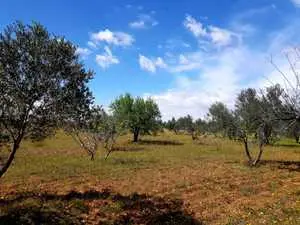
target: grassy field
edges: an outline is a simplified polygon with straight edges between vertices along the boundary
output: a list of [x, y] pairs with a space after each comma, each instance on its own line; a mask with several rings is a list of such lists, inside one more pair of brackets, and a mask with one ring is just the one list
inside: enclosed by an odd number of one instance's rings
[[246, 165], [243, 149], [240, 143], [209, 137], [193, 142], [190, 136], [182, 135], [174, 135], [167, 132], [154, 137], [144, 136], [140, 142], [136, 144], [130, 142], [130, 137], [122, 137], [117, 144], [118, 151], [112, 153], [108, 159], [104, 160], [104, 151], [100, 149], [95, 161], [90, 161], [86, 153], [77, 146], [70, 137], [60, 133], [55, 137], [38, 143], [24, 143], [17, 155], [13, 165], [0, 181], [0, 224], [136, 224], [263, 224], [300, 224], [300, 146], [286, 139], [275, 146], [267, 146], [261, 164], [258, 168], [251, 168]]

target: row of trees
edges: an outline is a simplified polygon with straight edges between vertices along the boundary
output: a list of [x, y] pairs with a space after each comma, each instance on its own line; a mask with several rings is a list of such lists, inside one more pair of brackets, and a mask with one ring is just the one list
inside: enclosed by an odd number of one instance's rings
[[[220, 102], [216, 102], [210, 106], [208, 113], [205, 119], [199, 119], [195, 120], [189, 115], [177, 119], [173, 118], [163, 124], [167, 129], [172, 130], [176, 133], [181, 132], [186, 132], [192, 135], [192, 139], [196, 139], [198, 135], [207, 133], [224, 136], [230, 139], [242, 141], [244, 143], [244, 147], [248, 160], [251, 165], [255, 165], [259, 162], [263, 152], [263, 145], [271, 144], [283, 136], [294, 136], [297, 143], [299, 143], [300, 129], [300, 123], [298, 107], [298, 88], [297, 84], [292, 90], [285, 90], [278, 84], [260, 91], [250, 88], [241, 91], [238, 95], [235, 102], [235, 106], [233, 110], [228, 109], [226, 105]], [[257, 140], [259, 148], [259, 153], [255, 158], [251, 153], [249, 146], [249, 141]]]
[[111, 115], [107, 114], [102, 108], [94, 105], [92, 94], [88, 87], [88, 83], [93, 77], [93, 72], [85, 69], [76, 52], [76, 46], [64, 38], [50, 34], [41, 24], [35, 23], [26, 26], [19, 21], [6, 28], [0, 35], [0, 160], [0, 177], [8, 170], [21, 144], [24, 139], [41, 140], [53, 134], [59, 129], [63, 129], [74, 138], [79, 145], [88, 152], [92, 160], [101, 141], [108, 150], [108, 156], [118, 135], [129, 129], [134, 135], [133, 141], [138, 141], [139, 134], [155, 131], [158, 127], [160, 119], [160, 114], [157, 104], [150, 99], [134, 98], [128, 94], [121, 96], [111, 104]]
[[[212, 133], [243, 141], [246, 154], [251, 165], [256, 165], [260, 159], [263, 149], [263, 145], [271, 143], [277, 136], [291, 130], [299, 143], [300, 125], [300, 112], [299, 91], [300, 83], [296, 67], [287, 57], [296, 82], [291, 83], [280, 69], [273, 64], [278, 71], [283, 77], [288, 85], [284, 88], [274, 85], [259, 92], [251, 88], [241, 91], [236, 100], [235, 109], [230, 111], [223, 103], [215, 103], [210, 107], [207, 118], [193, 121], [192, 116], [188, 116], [162, 123], [159, 109], [156, 103], [151, 99], [135, 98], [128, 94], [122, 95], [111, 104], [109, 114], [100, 107], [94, 105], [92, 94], [88, 87], [88, 83], [93, 77], [93, 72], [85, 69], [76, 52], [76, 46], [62, 37], [52, 35], [41, 25], [37, 23], [28, 26], [18, 22], [7, 27], [0, 35], [0, 159], [5, 151], [9, 152], [8, 157], [0, 161], [0, 177], [5, 173], [11, 164], [19, 147], [24, 139], [40, 140], [54, 134], [57, 129], [64, 129], [93, 159], [99, 143], [103, 143], [108, 152], [107, 157], [113, 149], [116, 138], [123, 133], [129, 131], [133, 134], [133, 141], [137, 142], [140, 134], [150, 134], [158, 131], [163, 125], [176, 133], [186, 131], [195, 139], [199, 133]], [[258, 140], [260, 151], [257, 157], [253, 157], [249, 148], [249, 140], [254, 138]], [[295, 48], [296, 55], [300, 55]]]

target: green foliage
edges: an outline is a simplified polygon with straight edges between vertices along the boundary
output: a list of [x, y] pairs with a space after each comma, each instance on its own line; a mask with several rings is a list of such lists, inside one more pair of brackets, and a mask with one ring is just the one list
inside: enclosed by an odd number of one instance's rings
[[93, 100], [87, 85], [93, 74], [91, 71], [86, 71], [80, 62], [78, 56], [75, 52], [76, 48], [72, 43], [60, 37], [52, 35], [41, 25], [37, 23], [26, 25], [18, 22], [7, 27], [0, 35], [0, 130], [5, 135], [9, 135], [10, 142], [13, 144], [11, 155], [3, 168], [0, 168], [0, 176], [6, 171], [14, 157], [14, 155], [24, 137], [39, 140], [48, 136], [54, 132], [57, 127], [67, 120], [86, 111]]
[[172, 119], [167, 121], [164, 125], [165, 128], [175, 132], [176, 133], [177, 132], [176, 127], [176, 120], [173, 116]]
[[189, 133], [193, 132], [194, 130], [193, 118], [189, 115], [186, 116], [178, 118], [177, 122], [176, 120], [176, 124], [175, 126], [177, 130], [181, 130], [185, 131]]
[[216, 102], [210, 106], [208, 115], [209, 117], [209, 123], [210, 131], [214, 133], [218, 133], [219, 132], [223, 134], [223, 136], [227, 136], [231, 137], [232, 136], [232, 132], [235, 128], [234, 121], [234, 116], [232, 112], [228, 109], [226, 105], [220, 102]]
[[125, 129], [129, 129], [134, 135], [134, 142], [138, 141], [138, 137], [140, 133], [145, 134], [158, 130], [160, 125], [160, 121], [161, 115], [157, 104], [151, 99], [144, 99], [140, 97], [134, 98], [129, 94], [125, 94], [116, 99], [111, 105], [110, 107], [112, 111], [114, 116], [118, 122], [119, 126]]
[[238, 95], [235, 106], [236, 107], [236, 111], [235, 112], [239, 121], [240, 128], [249, 133], [254, 133], [258, 127], [261, 121], [260, 122], [260, 117], [262, 114], [262, 110], [259, 98], [258, 98], [256, 90], [252, 88], [249, 88], [245, 90], [242, 90], [240, 94]]

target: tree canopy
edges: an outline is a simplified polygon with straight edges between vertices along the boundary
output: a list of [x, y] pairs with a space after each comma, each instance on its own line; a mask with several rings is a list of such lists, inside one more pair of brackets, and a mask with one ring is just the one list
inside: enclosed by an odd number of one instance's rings
[[92, 96], [87, 84], [94, 74], [90, 71], [87, 71], [80, 62], [76, 50], [76, 46], [62, 37], [51, 35], [40, 23], [33, 23], [29, 25], [24, 25], [20, 21], [6, 27], [0, 35], [0, 128], [2, 135], [8, 137], [8, 141], [11, 145], [11, 151], [9, 156], [0, 169], [0, 176], [2, 176], [8, 169], [23, 138], [40, 139], [44, 138], [55, 131], [58, 126], [63, 124], [65, 120], [69, 120], [74, 117], [80, 115], [88, 109], [93, 100]]
[[152, 131], [156, 131], [160, 125], [160, 120], [161, 116], [158, 105], [150, 98], [144, 99], [140, 97], [134, 98], [129, 94], [124, 94], [126, 95], [122, 95], [113, 102], [110, 107], [116, 119], [121, 127], [128, 129], [133, 133], [133, 141], [136, 142], [138, 141], [138, 138], [141, 133], [146, 134]]

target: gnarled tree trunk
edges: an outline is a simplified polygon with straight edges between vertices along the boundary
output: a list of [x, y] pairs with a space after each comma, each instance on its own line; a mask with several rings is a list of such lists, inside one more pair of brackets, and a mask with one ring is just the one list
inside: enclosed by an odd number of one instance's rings
[[245, 152], [248, 159], [248, 162], [251, 163], [252, 163], [253, 159], [252, 158], [249, 150], [248, 139], [247, 137], [244, 137], [243, 140]]
[[11, 164], [14, 159], [16, 153], [19, 147], [20, 141], [16, 140], [18, 141], [15, 141], [12, 147], [12, 149], [6, 161], [2, 167], [0, 169], [0, 179], [6, 171], [7, 171]]
[[256, 166], [259, 162], [261, 158], [263, 151], [263, 145], [261, 142], [259, 145], [259, 152], [256, 158], [252, 163], [252, 166]]

